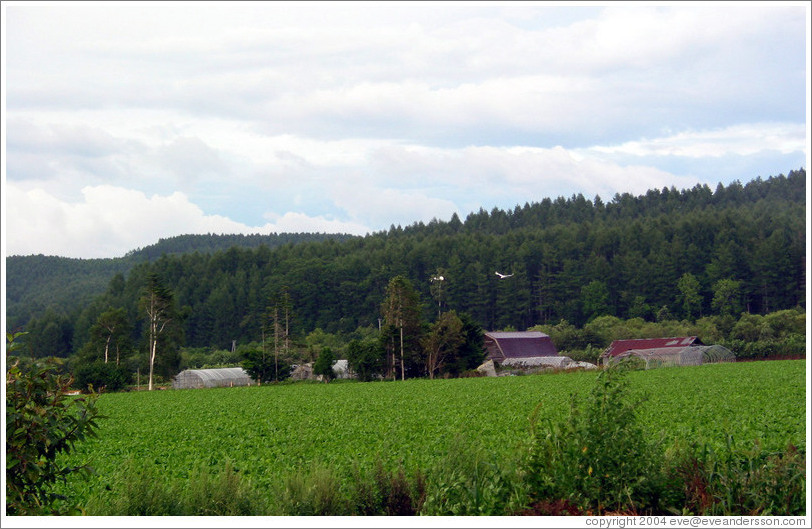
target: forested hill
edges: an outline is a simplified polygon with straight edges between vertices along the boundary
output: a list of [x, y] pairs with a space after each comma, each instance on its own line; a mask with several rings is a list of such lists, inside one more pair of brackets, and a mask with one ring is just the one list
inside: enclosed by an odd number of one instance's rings
[[155, 244], [128, 252], [124, 257], [103, 259], [79, 259], [44, 255], [12, 256], [6, 259], [6, 284], [7, 324], [10, 329], [24, 326], [32, 316], [40, 316], [49, 308], [58, 314], [67, 315], [78, 310], [105, 291], [111, 279], [118, 273], [126, 274], [136, 264], [155, 260], [164, 255], [188, 253], [212, 253], [234, 247], [255, 248], [261, 245], [274, 248], [287, 244], [324, 241], [328, 239], [345, 240], [352, 236], [341, 234], [295, 233], [236, 235], [210, 234], [200, 235], [184, 235], [161, 239]]
[[228, 249], [232, 247], [249, 248], [256, 248], [260, 246], [275, 248], [287, 244], [295, 244], [303, 242], [320, 242], [328, 239], [340, 241], [354, 237], [346, 234], [302, 233], [273, 233], [271, 234], [231, 234], [181, 235], [164, 239], [159, 239], [158, 243], [129, 252], [125, 258], [130, 258], [136, 261], [154, 260], [164, 255], [168, 255], [199, 252], [204, 253], [212, 253]]
[[[224, 251], [177, 254], [135, 264], [127, 274], [114, 277], [105, 293], [74, 311], [55, 311], [22, 325], [35, 334], [48, 327], [56, 330], [65, 353], [84, 344], [99, 314], [112, 307], [125, 308], [134, 327], [134, 338], [141, 337], [138, 298], [148, 275], [155, 272], [174, 293], [184, 315], [183, 330], [187, 346], [229, 348], [232, 342], [259, 341], [268, 306], [286, 289], [291, 303], [293, 332], [304, 335], [319, 327], [328, 332], [347, 332], [377, 324], [387, 283], [398, 274], [409, 279], [421, 295], [428, 319], [441, 307], [467, 313], [485, 329], [526, 328], [541, 323], [555, 323], [564, 319], [579, 326], [599, 314], [651, 319], [670, 317], [693, 319], [708, 314], [751, 312], [762, 313], [805, 305], [806, 172], [802, 169], [785, 175], [724, 186], [653, 190], [641, 196], [617, 195], [607, 202], [578, 195], [519, 206], [509, 211], [483, 209], [466, 217], [400, 227], [367, 236], [251, 248], [232, 247]], [[444, 276], [443, 283], [430, 282], [435, 274]], [[500, 281], [495, 271], [514, 275]], [[28, 276], [24, 284], [43, 287]], [[55, 299], [62, 295], [53, 285]]]

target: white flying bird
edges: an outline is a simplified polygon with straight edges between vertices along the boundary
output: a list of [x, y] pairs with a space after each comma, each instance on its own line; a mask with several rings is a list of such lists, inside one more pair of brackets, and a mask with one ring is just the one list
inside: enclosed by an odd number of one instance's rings
[[513, 273], [508, 275], [502, 274], [498, 272], [495, 272], [496, 275], [499, 276], [500, 279], [503, 279], [511, 277], [514, 275]]

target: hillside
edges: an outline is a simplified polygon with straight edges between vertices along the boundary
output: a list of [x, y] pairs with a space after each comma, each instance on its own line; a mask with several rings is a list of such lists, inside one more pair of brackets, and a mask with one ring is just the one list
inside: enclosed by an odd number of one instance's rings
[[[9, 259], [9, 323], [48, 336], [41, 347], [64, 357], [84, 345], [99, 314], [112, 307], [124, 307], [133, 326], [133, 339], [137, 344], [142, 334], [138, 298], [149, 274], [157, 274], [172, 291], [183, 314], [182, 338], [187, 346], [228, 348], [233, 344], [260, 340], [268, 309], [284, 291], [289, 295], [292, 333], [301, 337], [318, 328], [330, 333], [347, 333], [377, 325], [387, 283], [399, 274], [411, 281], [422, 299], [425, 316], [430, 322], [439, 309], [463, 312], [485, 329], [525, 329], [538, 324], [555, 324], [563, 320], [579, 326], [598, 315], [655, 320], [748, 312], [759, 314], [805, 305], [806, 174], [803, 169], [784, 175], [724, 186], [653, 190], [643, 195], [617, 194], [608, 202], [579, 195], [518, 206], [512, 210], [481, 210], [466, 217], [400, 227], [362, 237], [322, 236], [292, 244], [278, 236], [253, 247], [234, 246], [234, 241], [258, 242], [261, 237], [187, 236], [164, 242], [162, 254], [153, 248], [136, 251], [121, 260], [73, 260], [39, 257]], [[443, 275], [445, 281], [431, 289], [433, 275]], [[494, 272], [514, 274], [501, 281]], [[216, 250], [218, 239], [230, 249]], [[96, 296], [111, 277], [106, 293]]]
[[253, 248], [263, 246], [274, 248], [287, 244], [322, 241], [327, 239], [346, 240], [351, 235], [300, 233], [236, 235], [183, 235], [162, 239], [155, 244], [128, 252], [125, 257], [104, 259], [79, 259], [44, 255], [12, 256], [6, 258], [6, 282], [7, 326], [12, 329], [25, 325], [32, 317], [41, 315], [49, 308], [58, 313], [69, 314], [79, 309], [104, 292], [112, 278], [117, 274], [125, 274], [137, 264], [152, 261], [164, 256], [195, 252], [207, 254], [225, 250], [232, 247]]

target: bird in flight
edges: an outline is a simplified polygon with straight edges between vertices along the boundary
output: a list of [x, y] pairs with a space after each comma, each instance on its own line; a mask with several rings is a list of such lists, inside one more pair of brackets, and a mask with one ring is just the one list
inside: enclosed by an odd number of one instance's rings
[[503, 279], [511, 277], [515, 274], [512, 273], [507, 275], [499, 273], [500, 272], [495, 272], [496, 275], [499, 276], [500, 279]]

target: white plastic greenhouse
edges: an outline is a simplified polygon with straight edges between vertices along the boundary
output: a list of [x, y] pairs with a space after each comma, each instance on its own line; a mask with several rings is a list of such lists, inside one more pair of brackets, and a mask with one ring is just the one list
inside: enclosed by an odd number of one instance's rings
[[226, 368], [193, 370], [191, 369], [183, 371], [176, 376], [173, 381], [173, 389], [189, 389], [223, 387], [246, 386], [252, 385], [254, 382], [243, 368], [238, 367], [236, 368]]
[[564, 368], [573, 361], [570, 358], [565, 356], [537, 356], [535, 357], [530, 357], [508, 358], [501, 362], [501, 365], [509, 367], [526, 368], [540, 367], [553, 368]]
[[665, 347], [649, 349], [633, 349], [611, 358], [608, 363], [612, 364], [623, 361], [638, 361], [647, 369], [662, 367], [698, 365], [712, 363], [735, 362], [735, 355], [728, 349], [720, 345], [702, 346], [695, 345], [683, 347]]

